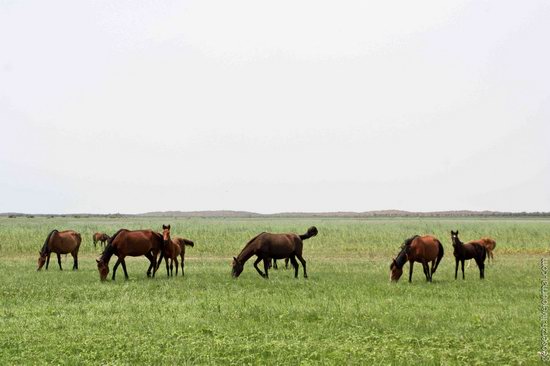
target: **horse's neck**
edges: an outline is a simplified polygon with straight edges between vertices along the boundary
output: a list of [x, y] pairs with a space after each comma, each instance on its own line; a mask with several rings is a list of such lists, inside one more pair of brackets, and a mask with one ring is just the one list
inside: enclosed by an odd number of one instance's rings
[[238, 256], [237, 258], [240, 263], [245, 263], [248, 259], [254, 255], [253, 246], [252, 248], [252, 243], [249, 243], [241, 252]]
[[107, 266], [110, 260], [115, 251], [113, 246], [111, 245], [113, 244], [108, 244], [101, 256], [100, 259], [101, 260], [102, 260]]

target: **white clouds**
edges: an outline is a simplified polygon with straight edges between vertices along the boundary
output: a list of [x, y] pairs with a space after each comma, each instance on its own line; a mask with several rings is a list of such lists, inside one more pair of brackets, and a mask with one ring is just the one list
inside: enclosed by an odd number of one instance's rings
[[[457, 209], [550, 210], [550, 198], [543, 187], [550, 182], [548, 170], [548, 129], [550, 89], [550, 51], [542, 45], [550, 30], [546, 20], [550, 12], [545, 2], [512, 3], [442, 3], [332, 2], [179, 2], [159, 4], [146, 2], [60, 3], [58, 7], [36, 3], [4, 5], [7, 15], [0, 17], [0, 43], [7, 52], [0, 56], [0, 121], [7, 141], [0, 148], [3, 176], [12, 181], [26, 180], [28, 191], [57, 192], [61, 186], [72, 198], [56, 205], [36, 193], [30, 203], [12, 184], [2, 189], [0, 211], [51, 211], [136, 212], [164, 209], [245, 209], [264, 212], [295, 210], [363, 210], [389, 208], [420, 210]], [[491, 180], [470, 180], [490, 171]]]

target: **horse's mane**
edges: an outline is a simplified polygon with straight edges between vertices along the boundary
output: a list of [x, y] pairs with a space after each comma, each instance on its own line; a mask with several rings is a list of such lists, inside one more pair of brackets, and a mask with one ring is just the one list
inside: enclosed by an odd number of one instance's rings
[[114, 235], [110, 237], [108, 241], [108, 245], [107, 246], [111, 245], [114, 240], [119, 233], [123, 231], [129, 231], [126, 229], [119, 229]]
[[406, 247], [411, 245], [411, 244], [414, 240], [415, 239], [421, 236], [417, 235], [415, 235], [407, 239], [403, 242], [402, 248]]
[[53, 229], [48, 235], [41, 249], [41, 253], [46, 253], [47, 251], [47, 246], [51, 237], [54, 233], [59, 231], [57, 229]]
[[243, 248], [237, 257], [238, 259], [248, 247], [260, 236], [263, 234], [267, 233], [265, 232], [261, 232], [261, 233], [257, 235], [248, 241], [246, 245]]

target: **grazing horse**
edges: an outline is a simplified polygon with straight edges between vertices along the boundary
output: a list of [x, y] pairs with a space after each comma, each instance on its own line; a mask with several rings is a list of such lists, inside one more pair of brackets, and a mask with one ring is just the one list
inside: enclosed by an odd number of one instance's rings
[[[442, 244], [437, 238], [428, 235], [424, 236], [415, 235], [405, 241], [401, 248], [401, 250], [396, 258], [394, 258], [390, 266], [390, 280], [397, 282], [403, 273], [403, 267], [408, 259], [409, 263], [409, 282], [412, 282], [413, 266], [414, 262], [418, 262], [422, 263], [425, 276], [427, 281], [432, 282], [432, 277], [438, 267], [444, 254], [444, 250]], [[427, 263], [432, 262], [431, 271]]]
[[[163, 231], [164, 249], [161, 255], [161, 257], [157, 265], [157, 270], [160, 265], [164, 256], [164, 258], [166, 263], [167, 275], [172, 277], [173, 273], [173, 267], [174, 261], [176, 266], [176, 277], [178, 273], [178, 256], [182, 257], [181, 258], [182, 276], [184, 276], [184, 265], [185, 249], [185, 245], [193, 247], [194, 245], [193, 241], [186, 239], [178, 237], [171, 239], [170, 234], [170, 225], [163, 225]], [[168, 260], [170, 260], [170, 265], [168, 264]]]
[[110, 238], [107, 234], [99, 232], [97, 232], [93, 234], [93, 242], [95, 248], [98, 241], [104, 246], [105, 246], [105, 244]]
[[53, 230], [48, 235], [39, 253], [38, 266], [37, 270], [40, 270], [43, 266], [45, 262], [47, 271], [48, 268], [51, 254], [53, 252], [57, 254], [58, 262], [60, 270], [62, 270], [61, 261], [61, 254], [71, 253], [74, 259], [73, 270], [78, 270], [78, 253], [81, 242], [81, 235], [73, 230], [68, 230], [59, 232], [58, 230]]
[[[303, 267], [304, 275], [307, 279], [306, 262], [302, 256], [303, 246], [303, 240], [316, 236], [318, 233], [317, 227], [311, 226], [305, 234], [299, 235], [293, 233], [285, 234], [276, 234], [264, 232], [259, 234], [248, 242], [237, 257], [233, 257], [232, 270], [232, 276], [236, 278], [240, 275], [244, 268], [245, 262], [254, 255], [258, 256], [253, 266], [263, 278], [268, 278], [268, 270], [270, 259], [276, 259], [289, 258], [295, 270], [295, 277], [298, 278], [298, 265], [296, 258], [300, 261]], [[265, 273], [258, 268], [258, 263], [263, 260]]]
[[456, 232], [451, 230], [451, 236], [452, 242], [454, 249], [455, 263], [456, 261], [455, 272], [455, 279], [457, 279], [459, 261], [461, 262], [461, 266], [463, 277], [465, 280], [464, 269], [464, 261], [470, 259], [474, 259], [480, 271], [480, 279], [484, 279], [484, 263], [486, 258], [486, 254], [487, 250], [484, 246], [476, 242], [470, 242], [465, 244], [461, 242], [458, 236], [458, 230]]
[[156, 270], [157, 255], [162, 251], [164, 244], [162, 235], [151, 230], [142, 230], [130, 231], [126, 229], [119, 229], [110, 239], [100, 258], [96, 260], [101, 281], [105, 280], [109, 272], [108, 263], [113, 254], [119, 257], [113, 268], [112, 280], [115, 280], [116, 270], [121, 263], [126, 279], [128, 278], [124, 257], [128, 256], [144, 256], [151, 262], [147, 272], [147, 277], [151, 276], [151, 270], [153, 270], [152, 276], [154, 277]]

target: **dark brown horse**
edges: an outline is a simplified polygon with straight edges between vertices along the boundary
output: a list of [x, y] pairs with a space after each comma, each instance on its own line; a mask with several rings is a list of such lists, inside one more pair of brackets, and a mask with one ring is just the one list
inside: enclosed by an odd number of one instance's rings
[[[163, 225], [163, 231], [164, 249], [161, 256], [160, 260], [157, 264], [157, 269], [160, 265], [163, 257], [164, 257], [166, 265], [167, 275], [172, 277], [173, 273], [173, 267], [175, 261], [176, 271], [176, 277], [178, 273], [178, 256], [182, 257], [181, 258], [182, 276], [184, 276], [184, 268], [185, 246], [186, 245], [193, 247], [194, 245], [193, 241], [186, 239], [178, 237], [172, 239], [170, 236], [170, 225]], [[168, 264], [168, 260], [170, 260], [170, 265]]]
[[151, 262], [147, 272], [148, 277], [152, 275], [154, 277], [156, 270], [157, 255], [162, 251], [164, 244], [162, 235], [151, 230], [142, 230], [130, 231], [126, 229], [121, 229], [112, 236], [103, 252], [98, 260], [96, 260], [99, 273], [101, 280], [105, 280], [109, 272], [108, 264], [112, 255], [116, 255], [118, 259], [113, 268], [112, 280], [115, 280], [116, 271], [120, 263], [122, 264], [126, 280], [128, 277], [124, 258], [127, 256], [144, 256]]
[[[253, 266], [263, 278], [268, 278], [268, 270], [270, 259], [276, 259], [289, 258], [295, 270], [295, 277], [298, 278], [298, 265], [296, 258], [301, 262], [304, 272], [304, 278], [307, 278], [306, 262], [302, 255], [303, 247], [303, 241], [318, 234], [317, 227], [311, 226], [304, 235], [298, 235], [293, 233], [283, 234], [276, 234], [264, 232], [258, 235], [249, 241], [237, 257], [233, 257], [232, 270], [232, 276], [236, 278], [240, 275], [244, 268], [245, 262], [254, 255], [258, 256]], [[258, 268], [258, 263], [263, 260], [265, 273]]]
[[[415, 235], [404, 242], [398, 255], [392, 262], [390, 266], [391, 271], [390, 276], [391, 281], [398, 281], [403, 272], [403, 267], [407, 260], [409, 263], [409, 282], [412, 282], [413, 266], [414, 262], [418, 262], [422, 263], [425, 276], [427, 281], [431, 282], [433, 274], [434, 274], [444, 254], [444, 250], [442, 244], [437, 238], [428, 235], [424, 236]], [[431, 271], [428, 264], [428, 263], [431, 262]]]
[[61, 261], [61, 254], [66, 254], [71, 253], [74, 259], [73, 270], [78, 270], [78, 253], [81, 242], [81, 235], [75, 231], [69, 230], [59, 232], [58, 230], [53, 230], [48, 235], [39, 253], [38, 266], [37, 270], [40, 270], [46, 263], [46, 270], [48, 269], [50, 258], [52, 252], [57, 254], [58, 262], [60, 270], [62, 270]]
[[95, 248], [98, 241], [104, 246], [105, 246], [105, 244], [110, 238], [107, 234], [99, 232], [97, 232], [93, 234], [93, 242]]
[[484, 279], [484, 264], [486, 257], [486, 248], [482, 245], [476, 242], [472, 242], [464, 244], [460, 240], [458, 236], [458, 230], [456, 232], [451, 230], [451, 236], [452, 242], [454, 249], [455, 263], [456, 261], [455, 272], [455, 279], [457, 279], [459, 261], [461, 262], [461, 266], [463, 277], [465, 280], [464, 269], [464, 261], [470, 259], [474, 259], [480, 271], [480, 279]]

